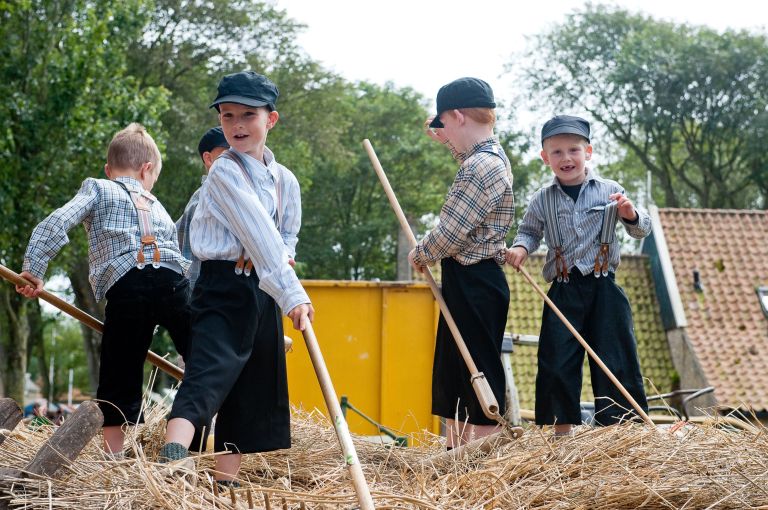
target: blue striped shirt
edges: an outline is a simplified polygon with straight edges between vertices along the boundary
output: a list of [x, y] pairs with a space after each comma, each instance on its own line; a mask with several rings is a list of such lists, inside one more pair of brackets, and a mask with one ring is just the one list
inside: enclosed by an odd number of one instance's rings
[[[267, 165], [246, 154], [237, 152], [246, 165], [250, 183], [246, 181], [240, 167], [234, 162], [226, 158], [218, 158], [210, 169], [208, 177], [200, 189], [199, 200], [190, 228], [190, 239], [192, 252], [199, 260], [218, 260], [237, 261], [244, 246], [247, 258], [251, 260], [258, 275], [260, 288], [273, 297], [285, 313], [301, 304], [310, 302], [294, 271], [288, 263], [288, 258], [293, 257], [300, 223], [300, 192], [298, 182], [293, 174], [286, 168], [276, 163], [271, 152], [265, 149]], [[275, 175], [281, 179], [282, 233], [275, 226], [276, 209]]]
[[[23, 270], [43, 280], [49, 262], [69, 240], [67, 232], [76, 225], [82, 223], [87, 233], [89, 248], [89, 281], [97, 300], [101, 300], [112, 285], [136, 265], [141, 236], [137, 212], [127, 189], [139, 191], [143, 189], [139, 181], [129, 177], [118, 177], [114, 180], [87, 178], [78, 193], [65, 205], [54, 211], [33, 230], [25, 255]], [[189, 263], [180, 253], [174, 223], [160, 202], [156, 199], [151, 206], [153, 230], [160, 250], [161, 262], [164, 266], [185, 271]], [[145, 259], [151, 262], [153, 255], [153, 246], [144, 246]]]
[[[560, 186], [556, 176], [551, 183], [535, 192], [529, 204], [512, 245], [525, 247], [529, 254], [535, 252], [543, 237], [549, 247], [542, 273], [546, 281], [550, 282], [556, 278], [554, 243], [550, 225], [546, 223], [544, 190], [553, 186], [557, 188], [556, 199], [559, 226], [563, 244], [563, 251], [568, 269], [576, 266], [583, 275], [593, 272], [595, 259], [600, 246], [600, 232], [602, 225], [603, 211], [612, 193], [625, 193], [624, 189], [615, 181], [596, 176], [591, 170], [587, 170], [587, 174], [576, 201], [569, 197]], [[647, 236], [651, 230], [651, 221], [647, 212], [638, 210], [638, 221], [631, 223], [618, 216], [618, 220], [622, 223], [631, 237], [639, 239]], [[609, 261], [609, 271], [615, 272], [620, 262], [620, 249], [618, 237], [610, 246]]]

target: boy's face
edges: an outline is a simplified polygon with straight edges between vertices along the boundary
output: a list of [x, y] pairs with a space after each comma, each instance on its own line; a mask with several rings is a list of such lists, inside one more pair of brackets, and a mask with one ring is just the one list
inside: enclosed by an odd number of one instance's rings
[[210, 151], [204, 152], [201, 156], [207, 173], [210, 169], [216, 159], [224, 152], [229, 149], [225, 147], [215, 147]]
[[585, 139], [577, 135], [567, 134], [553, 136], [544, 140], [541, 156], [545, 163], [553, 170], [561, 185], [571, 186], [580, 184], [585, 180], [586, 174], [585, 167], [586, 161], [591, 160], [592, 147]]
[[266, 107], [253, 107], [235, 103], [220, 103], [220, 122], [226, 139], [231, 147], [241, 152], [248, 153], [264, 146], [268, 132], [275, 124], [279, 117], [277, 111], [271, 111]]

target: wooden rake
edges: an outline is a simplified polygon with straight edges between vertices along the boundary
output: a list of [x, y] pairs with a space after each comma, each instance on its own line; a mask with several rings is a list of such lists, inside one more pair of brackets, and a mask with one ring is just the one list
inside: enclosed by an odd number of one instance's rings
[[[40, 298], [99, 333], [103, 333], [103, 323], [94, 317], [45, 290], [42, 290], [38, 296]], [[148, 351], [146, 359], [154, 366], [178, 380], [183, 378], [184, 371], [174, 364], [151, 351]], [[18, 286], [24, 286], [28, 285], [34, 287], [34, 285], [16, 273], [4, 266], [0, 264], [0, 277]]]
[[[484, 374], [479, 371], [468, 350], [461, 334], [439, 289], [429, 268], [426, 268], [425, 275], [428, 283], [450, 330], [462, 357], [470, 373], [471, 383], [485, 415], [506, 427], [507, 423], [499, 413], [499, 405]], [[394, 193], [386, 175], [369, 140], [365, 138], [363, 145], [379, 178], [386, 194], [404, 232], [408, 238], [411, 248], [415, 247], [417, 243], [416, 239]]]
[[597, 354], [589, 345], [535, 281], [531, 277], [524, 267], [520, 266], [518, 269], [524, 277], [534, 288], [552, 310], [579, 342], [589, 355], [612, 382], [647, 424], [653, 427], [656, 426], [651, 419], [606, 365], [602, 361]]

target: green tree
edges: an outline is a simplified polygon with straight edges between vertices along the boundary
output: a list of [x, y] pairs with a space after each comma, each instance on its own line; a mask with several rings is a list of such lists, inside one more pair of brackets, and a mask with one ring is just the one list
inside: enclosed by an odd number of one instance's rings
[[[5, 219], [0, 229], [0, 260], [9, 267], [20, 268], [27, 239], [33, 227], [54, 208], [60, 206], [75, 193], [84, 177], [101, 175], [106, 145], [113, 133], [130, 121], [144, 122], [151, 130], [157, 125], [152, 121], [167, 105], [163, 89], [140, 88], [135, 80], [125, 74], [125, 50], [129, 42], [140, 37], [144, 21], [136, 15], [143, 1], [135, 0], [111, 4], [103, 2], [38, 0], [12, 4], [0, 14], [3, 21], [0, 27], [0, 128], [3, 135], [0, 139], [0, 211]], [[1, 288], [2, 359], [5, 393], [19, 400], [23, 399], [23, 384], [30, 335], [38, 342], [43, 329], [38, 306], [16, 294], [10, 285]], [[75, 234], [67, 252], [56, 260], [48, 275], [72, 261], [88, 260], [81, 231]]]
[[590, 5], [583, 10], [567, 16], [565, 21], [538, 36], [529, 55], [531, 65], [526, 67], [525, 78], [534, 99], [549, 111], [585, 111], [624, 147], [639, 159], [663, 191], [663, 204], [672, 207], [691, 206], [717, 208], [768, 207], [765, 170], [768, 165], [768, 156], [757, 148], [763, 143], [768, 125], [768, 91], [764, 85], [768, 77], [768, 45], [765, 34], [728, 30], [722, 33], [705, 27], [673, 24], [612, 7]]

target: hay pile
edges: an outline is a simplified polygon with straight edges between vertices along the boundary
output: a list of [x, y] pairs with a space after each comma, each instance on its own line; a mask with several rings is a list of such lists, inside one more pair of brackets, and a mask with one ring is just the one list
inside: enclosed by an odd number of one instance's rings
[[[355, 444], [377, 508], [417, 509], [498, 509], [719, 508], [768, 508], [768, 438], [765, 428], [758, 432], [728, 431], [709, 426], [689, 426], [674, 432], [647, 429], [637, 424], [601, 429], [580, 428], [574, 436], [556, 440], [535, 428], [527, 429], [522, 438], [494, 450], [492, 454], [436, 466], [428, 459], [443, 450], [436, 437], [423, 437], [426, 447], [390, 448], [355, 439]], [[213, 465], [210, 455], [198, 459], [196, 485], [166, 475], [162, 467], [152, 462], [161, 444], [164, 423], [157, 410], [149, 410], [147, 424], [136, 431], [127, 450], [135, 457], [119, 461], [106, 460], [95, 439], [59, 481], [41, 481], [13, 486], [11, 504], [26, 509], [175, 509], [248, 508], [249, 496], [255, 508], [265, 508], [264, 495], [268, 495], [273, 509], [347, 509], [356, 507], [356, 498], [342, 461], [334, 430], [318, 415], [296, 411], [293, 418], [293, 446], [290, 450], [246, 456], [241, 473], [244, 486], [236, 491], [234, 506], [229, 492], [214, 496], [208, 469]], [[19, 426], [0, 447], [0, 467], [24, 467], [51, 432], [48, 428], [32, 432]]]

